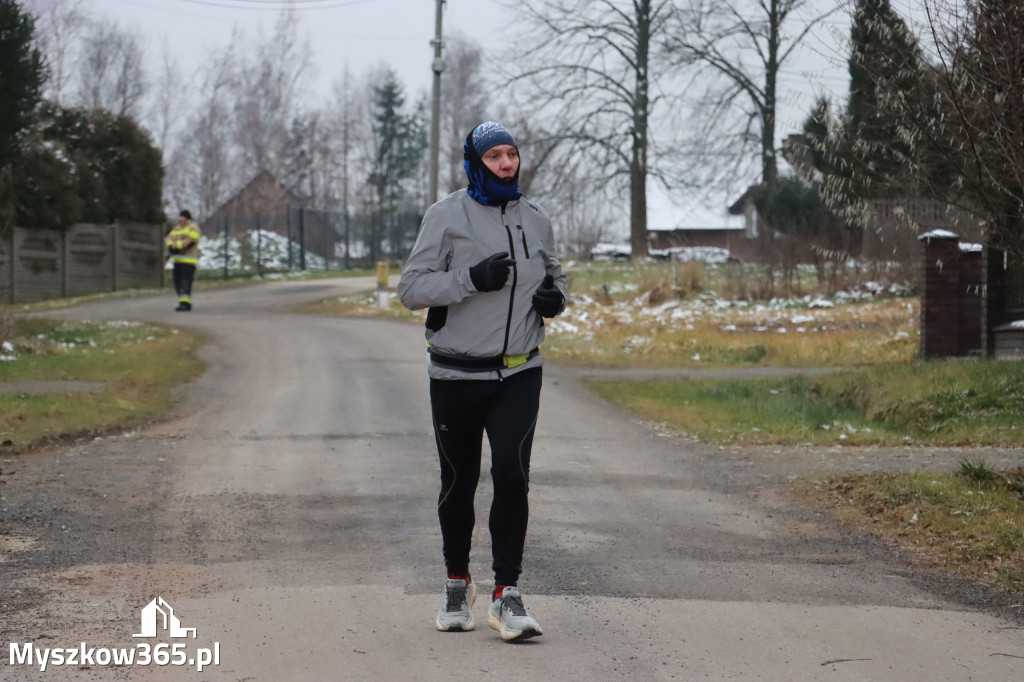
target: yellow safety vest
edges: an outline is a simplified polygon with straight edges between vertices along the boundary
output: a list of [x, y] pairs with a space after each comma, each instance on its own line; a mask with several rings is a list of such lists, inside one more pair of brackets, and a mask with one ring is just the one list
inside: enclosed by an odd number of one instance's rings
[[176, 249], [178, 253], [172, 253], [172, 261], [178, 263], [197, 264], [200, 255], [199, 242], [201, 238], [201, 233], [198, 227], [193, 221], [189, 220], [171, 230], [166, 239], [166, 244], [169, 249]]

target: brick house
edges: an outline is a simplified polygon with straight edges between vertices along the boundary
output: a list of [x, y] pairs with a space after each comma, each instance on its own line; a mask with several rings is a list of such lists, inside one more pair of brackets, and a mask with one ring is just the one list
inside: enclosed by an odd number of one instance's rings
[[215, 234], [226, 230], [233, 235], [257, 229], [274, 232], [290, 240], [298, 253], [300, 239], [307, 251], [329, 259], [336, 257], [338, 244], [342, 239], [341, 222], [336, 215], [323, 211], [304, 208], [304, 198], [287, 189], [268, 171], [262, 170], [249, 182], [204, 220], [203, 229]]
[[232, 233], [259, 228], [276, 232], [284, 236], [289, 236], [289, 228], [287, 221], [288, 207], [301, 205], [302, 199], [279, 183], [269, 171], [263, 169], [249, 182], [204, 220], [213, 229], [218, 230], [226, 222]]
[[664, 230], [648, 230], [648, 244], [651, 251], [659, 251], [679, 247], [714, 247], [728, 250], [736, 258], [743, 261], [749, 261], [756, 258], [756, 242], [748, 238], [745, 228], [741, 227], [722, 227], [680, 228]]

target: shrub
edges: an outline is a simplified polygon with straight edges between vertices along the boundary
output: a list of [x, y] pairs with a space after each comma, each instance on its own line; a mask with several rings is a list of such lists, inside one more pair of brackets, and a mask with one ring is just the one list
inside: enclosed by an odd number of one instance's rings
[[964, 459], [960, 460], [960, 475], [972, 481], [979, 482], [989, 482], [995, 479], [996, 475], [994, 471], [990, 469], [984, 460], [979, 458], [974, 460], [968, 459]]
[[16, 224], [26, 227], [63, 228], [74, 222], [108, 223], [118, 219], [151, 223], [165, 222], [161, 206], [163, 173], [161, 153], [152, 143], [147, 132], [132, 119], [103, 110], [65, 109], [53, 104], [46, 104], [39, 108], [34, 124], [26, 133], [23, 146], [12, 162], [13, 195], [16, 199]]

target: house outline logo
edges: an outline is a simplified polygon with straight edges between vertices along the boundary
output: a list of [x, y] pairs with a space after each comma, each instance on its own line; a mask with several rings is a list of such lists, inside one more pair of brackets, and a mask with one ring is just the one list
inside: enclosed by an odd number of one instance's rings
[[162, 615], [162, 630], [167, 631], [171, 638], [187, 638], [190, 632], [193, 639], [197, 638], [197, 628], [183, 628], [178, 617], [174, 615], [173, 609], [163, 598], [158, 596], [141, 610], [141, 633], [131, 635], [135, 638], [144, 638], [157, 637], [160, 626], [160, 619]]

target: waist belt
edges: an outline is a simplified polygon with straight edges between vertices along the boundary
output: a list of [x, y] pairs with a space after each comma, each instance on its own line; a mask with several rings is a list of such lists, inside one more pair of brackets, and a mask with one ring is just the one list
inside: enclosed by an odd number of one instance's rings
[[516, 367], [521, 365], [539, 354], [538, 348], [534, 348], [528, 354], [485, 357], [454, 356], [430, 350], [429, 354], [432, 362], [437, 365], [472, 372], [497, 371]]

